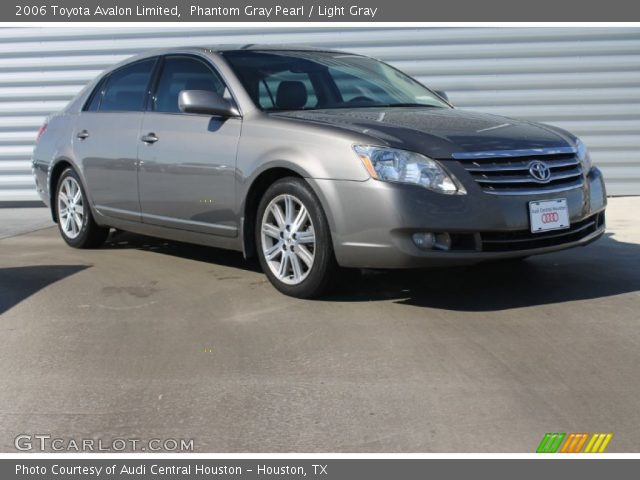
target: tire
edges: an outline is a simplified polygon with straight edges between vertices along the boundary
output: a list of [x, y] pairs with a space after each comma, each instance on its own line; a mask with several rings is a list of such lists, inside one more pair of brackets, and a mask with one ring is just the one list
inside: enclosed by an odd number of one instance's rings
[[68, 168], [61, 174], [56, 187], [55, 201], [56, 216], [60, 233], [65, 242], [70, 246], [76, 248], [96, 248], [103, 244], [109, 234], [109, 228], [98, 226], [94, 221], [84, 188], [78, 175], [72, 168]]
[[258, 258], [263, 271], [276, 289], [287, 295], [299, 298], [316, 298], [326, 291], [337, 269], [328, 222], [318, 199], [307, 183], [300, 178], [286, 177], [275, 182], [267, 189], [258, 206], [255, 229]]

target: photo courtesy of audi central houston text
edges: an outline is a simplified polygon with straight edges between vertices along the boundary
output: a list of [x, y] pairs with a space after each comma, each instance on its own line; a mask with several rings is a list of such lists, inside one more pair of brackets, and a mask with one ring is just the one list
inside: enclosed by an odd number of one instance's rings
[[98, 248], [106, 239], [111, 229], [241, 252], [248, 263], [256, 260], [273, 287], [288, 296], [320, 299], [336, 287], [338, 278], [348, 269], [424, 269], [516, 260], [589, 244], [605, 234], [606, 191], [602, 173], [592, 162], [586, 144], [570, 131], [552, 125], [457, 108], [449, 102], [446, 92], [433, 90], [395, 67], [370, 57], [337, 49], [253, 44], [156, 49], [130, 57], [97, 76], [65, 108], [48, 116], [38, 133], [32, 161], [38, 195], [49, 208], [63, 240], [74, 248]]

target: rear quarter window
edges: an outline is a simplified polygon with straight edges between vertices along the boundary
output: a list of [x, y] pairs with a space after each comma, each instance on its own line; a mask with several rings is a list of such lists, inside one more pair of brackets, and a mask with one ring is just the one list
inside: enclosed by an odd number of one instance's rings
[[84, 106], [83, 111], [89, 111], [94, 112], [98, 110], [102, 99], [103, 89], [105, 82], [105, 77], [99, 81], [97, 85], [92, 92]]

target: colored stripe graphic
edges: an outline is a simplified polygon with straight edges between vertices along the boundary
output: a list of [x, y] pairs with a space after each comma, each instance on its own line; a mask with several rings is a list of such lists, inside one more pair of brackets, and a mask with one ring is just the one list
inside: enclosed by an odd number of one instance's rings
[[603, 453], [606, 449], [613, 436], [613, 433], [594, 433], [587, 445], [583, 453]]
[[613, 436], [613, 433], [594, 433], [593, 435], [584, 432], [582, 433], [546, 433], [543, 438], [538, 447], [535, 453], [580, 453], [586, 443], [583, 453], [604, 453]]
[[569, 453], [574, 448], [577, 438], [577, 434], [573, 433], [570, 433], [567, 437], [567, 438], [562, 447], [560, 451], [560, 453]]
[[582, 447], [586, 441], [589, 436], [589, 433], [573, 433], [569, 435], [570, 439], [568, 438], [561, 450], [560, 453], [579, 453]]
[[578, 442], [575, 448], [571, 453], [579, 453], [582, 449], [583, 446], [587, 440], [589, 436], [589, 433], [584, 433], [580, 434], [582, 437]]
[[554, 453], [557, 451], [566, 435], [566, 433], [546, 433], [539, 445], [536, 451], [538, 453]]

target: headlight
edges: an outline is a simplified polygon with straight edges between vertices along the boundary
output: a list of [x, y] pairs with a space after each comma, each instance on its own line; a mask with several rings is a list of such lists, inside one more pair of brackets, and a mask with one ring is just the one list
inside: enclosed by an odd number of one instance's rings
[[577, 156], [583, 167], [584, 173], [588, 173], [591, 169], [593, 165], [591, 160], [590, 155], [586, 146], [580, 139], [577, 139], [576, 144], [577, 152]]
[[385, 181], [419, 185], [437, 192], [447, 194], [466, 194], [465, 190], [461, 184], [436, 161], [420, 154], [392, 148], [361, 145], [355, 145], [354, 150], [371, 176], [375, 179]]

